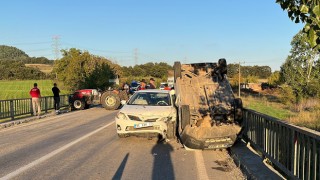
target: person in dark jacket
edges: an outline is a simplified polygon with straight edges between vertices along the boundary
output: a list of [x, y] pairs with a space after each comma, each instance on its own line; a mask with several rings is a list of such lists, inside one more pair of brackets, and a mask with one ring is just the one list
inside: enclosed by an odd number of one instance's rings
[[156, 89], [155, 82], [156, 81], [152, 78], [151, 77], [147, 88], [148, 89]]
[[59, 96], [60, 91], [59, 88], [58, 88], [56, 83], [54, 83], [54, 88], [53, 86], [52, 90], [54, 97], [54, 106], [56, 113], [58, 113], [60, 108], [60, 94]]

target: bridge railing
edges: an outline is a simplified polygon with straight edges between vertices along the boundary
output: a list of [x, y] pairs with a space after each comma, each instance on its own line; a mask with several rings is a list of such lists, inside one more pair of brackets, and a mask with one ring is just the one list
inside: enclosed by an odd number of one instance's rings
[[320, 133], [309, 129], [296, 126], [277, 119], [248, 109], [244, 109], [244, 118], [243, 131], [244, 139], [248, 141], [254, 148], [262, 153], [264, 157], [268, 158], [271, 162], [291, 179], [320, 179]]
[[[32, 105], [32, 101], [31, 98], [24, 98], [22, 99], [21, 99], [0, 100], [0, 120], [5, 119], [10, 119], [12, 120], [20, 116], [31, 114], [29, 115], [33, 115]], [[40, 98], [41, 104], [40, 103], [41, 109], [41, 111], [43, 111], [47, 113], [48, 110], [53, 109], [54, 109], [54, 100], [53, 96], [45, 96], [47, 97], [42, 97]], [[70, 95], [60, 95], [60, 107], [65, 107], [69, 105], [68, 99]]]

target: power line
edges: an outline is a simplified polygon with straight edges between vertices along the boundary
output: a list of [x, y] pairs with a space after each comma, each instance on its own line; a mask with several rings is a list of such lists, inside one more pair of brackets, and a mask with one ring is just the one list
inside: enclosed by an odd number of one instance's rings
[[135, 48], [134, 51], [134, 64], [137, 65], [138, 63], [138, 48]]
[[53, 36], [52, 40], [53, 40], [52, 44], [54, 55], [55, 53], [55, 60], [58, 60], [59, 59], [60, 49], [59, 50], [60, 42], [59, 44], [60, 36], [58, 35], [54, 36]]
[[94, 49], [79, 45], [78, 45], [71, 43], [66, 42], [62, 42], [62, 44], [63, 44], [76, 47], [87, 50], [99, 52], [112, 53], [127, 53], [127, 54], [130, 52], [118, 51], [102, 50], [100, 49]]
[[48, 44], [52, 42], [49, 41], [45, 42], [30, 42], [20, 43], [6, 44], [11, 46], [18, 45], [27, 45], [42, 44]]

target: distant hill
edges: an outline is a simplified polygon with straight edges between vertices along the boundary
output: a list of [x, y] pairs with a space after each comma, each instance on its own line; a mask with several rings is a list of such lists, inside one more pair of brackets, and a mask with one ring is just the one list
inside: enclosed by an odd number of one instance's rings
[[0, 45], [0, 60], [24, 60], [29, 58], [29, 56], [23, 51], [15, 47], [3, 45]]
[[6, 60], [20, 61], [25, 63], [26, 64], [53, 64], [54, 61], [48, 59], [44, 57], [30, 57], [23, 51], [15, 47], [3, 45], [0, 45], [0, 61]]
[[17, 80], [40, 79], [48, 79], [52, 78], [52, 74], [53, 64], [55, 62], [44, 57], [30, 57], [23, 51], [15, 47], [8, 46], [4, 45], [0, 45], [0, 71], [1, 73], [0, 80]]

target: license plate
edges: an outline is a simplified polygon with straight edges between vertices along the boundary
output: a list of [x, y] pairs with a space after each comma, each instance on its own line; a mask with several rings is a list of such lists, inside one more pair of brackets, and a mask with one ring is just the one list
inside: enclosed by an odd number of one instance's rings
[[138, 124], [134, 124], [134, 128], [141, 128], [153, 126], [153, 123], [142, 123]]

